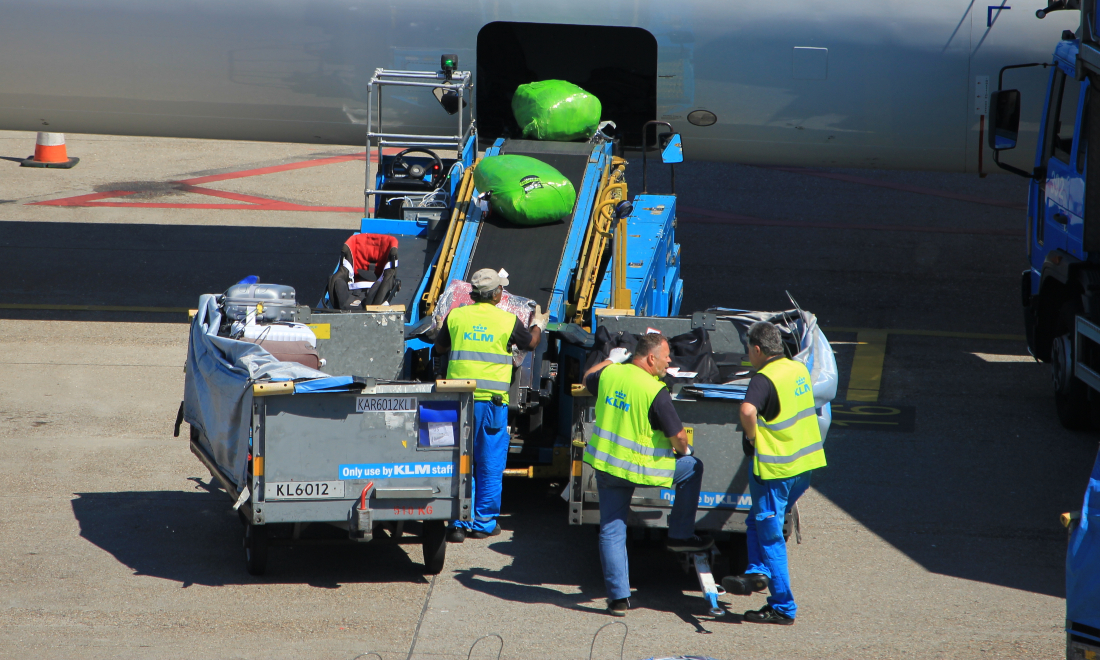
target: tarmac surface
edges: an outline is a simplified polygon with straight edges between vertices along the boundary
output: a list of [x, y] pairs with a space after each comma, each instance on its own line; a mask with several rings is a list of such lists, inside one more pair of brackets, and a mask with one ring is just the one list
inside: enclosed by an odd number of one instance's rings
[[[458, 658], [482, 635], [500, 634], [505, 658], [585, 658], [606, 616], [594, 528], [567, 526], [565, 505], [546, 482], [507, 481], [502, 536], [449, 547], [445, 571], [434, 579], [421, 574], [419, 545], [273, 547], [266, 577], [246, 574], [240, 527], [229, 501], [171, 428], [182, 394], [188, 306], [249, 274], [295, 286], [303, 303], [318, 298], [343, 241], [359, 224], [365, 161], [355, 148], [69, 135], [68, 154], [82, 159], [72, 171], [19, 168], [17, 161], [33, 151], [34, 133], [0, 132], [0, 507], [0, 658], [353, 658], [372, 651], [384, 658]], [[1055, 419], [1048, 368], [1026, 357], [1018, 290], [1024, 255], [1026, 181], [1014, 177], [854, 170], [796, 171], [688, 161], [677, 170], [686, 311], [713, 305], [750, 309], [788, 309], [787, 291], [818, 316], [837, 354], [841, 375], [837, 421], [827, 439], [828, 462], [801, 503], [803, 543], [790, 545], [792, 581], [800, 612], [793, 628], [744, 624], [739, 613], [763, 605], [764, 597], [721, 597], [730, 614], [708, 617], [695, 580], [655, 544], [639, 543], [630, 549], [634, 589], [624, 659], [690, 653], [720, 658], [1052, 658], [1064, 655], [1064, 533], [1057, 515], [1079, 507], [1099, 436], [1063, 430]], [[619, 658], [622, 628], [612, 627], [597, 639], [592, 659]], [[668, 190], [662, 167], [653, 167], [650, 192]], [[479, 643], [472, 657], [495, 657], [497, 641]], [[631, 194], [640, 191], [638, 168], [632, 166]]]

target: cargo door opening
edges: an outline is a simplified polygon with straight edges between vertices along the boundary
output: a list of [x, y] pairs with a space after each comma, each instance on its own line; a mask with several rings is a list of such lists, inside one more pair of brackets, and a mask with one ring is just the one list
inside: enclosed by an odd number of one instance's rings
[[653, 35], [642, 28], [507, 22], [492, 22], [483, 27], [478, 34], [475, 82], [478, 132], [484, 146], [499, 137], [518, 138], [523, 137], [511, 111], [511, 98], [519, 85], [541, 80], [555, 79], [569, 81], [595, 95], [602, 103], [602, 120], [615, 121], [624, 147], [640, 147], [642, 124], [656, 118], [657, 43]]

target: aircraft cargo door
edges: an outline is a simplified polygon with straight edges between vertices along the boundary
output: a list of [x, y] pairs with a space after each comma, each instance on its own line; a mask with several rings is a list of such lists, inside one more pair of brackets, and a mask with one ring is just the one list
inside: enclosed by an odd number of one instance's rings
[[513, 117], [511, 109], [511, 97], [519, 85], [541, 80], [557, 79], [574, 83], [597, 97], [603, 106], [602, 119], [615, 121], [626, 147], [640, 146], [642, 124], [656, 118], [658, 46], [654, 35], [641, 28], [507, 22], [492, 22], [480, 29], [477, 42], [476, 113], [479, 134], [484, 145], [499, 137], [521, 138], [520, 130]]

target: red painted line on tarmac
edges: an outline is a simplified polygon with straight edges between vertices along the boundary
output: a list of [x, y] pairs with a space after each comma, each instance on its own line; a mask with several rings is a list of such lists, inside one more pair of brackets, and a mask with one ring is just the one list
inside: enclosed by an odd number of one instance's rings
[[263, 197], [213, 189], [203, 188], [191, 185], [182, 185], [180, 188], [181, 191], [200, 194], [232, 200], [249, 204], [268, 205], [279, 202]]
[[129, 191], [108, 191], [110, 192], [96, 193], [40, 202], [28, 203], [28, 205], [74, 206], [92, 206], [91, 202], [98, 200], [125, 196], [136, 193]]
[[362, 214], [363, 209], [359, 207], [311, 206], [302, 206], [290, 204], [263, 205], [253, 204], [205, 204], [201, 203], [189, 204], [170, 203], [104, 202], [105, 203], [82, 204], [75, 206], [100, 207], [129, 208], [191, 209], [220, 210], [242, 210], [314, 212], [337, 212]]
[[[257, 196], [200, 187], [199, 184], [250, 177], [358, 160], [377, 162], [377, 152], [372, 150], [369, 154], [365, 152], [309, 160], [268, 167], [250, 169], [165, 183], [179, 183], [179, 191], [238, 201], [236, 204], [216, 203], [167, 203], [145, 202], [101, 201], [134, 195], [136, 191], [116, 190], [31, 203], [27, 205], [41, 205], [71, 207], [97, 207], [220, 210], [250, 210], [351, 213], [362, 214], [362, 207], [300, 205]], [[400, 150], [395, 148], [387, 148], [382, 151], [388, 155]]]
[[[248, 170], [244, 170], [183, 180], [177, 183], [195, 185], [281, 172], [290, 171], [312, 167], [365, 159], [365, 153], [358, 153], [304, 161]], [[376, 151], [370, 154], [371, 162], [377, 162]]]
[[910, 232], [1009, 236], [1022, 236], [1022, 230], [940, 227], [905, 225], [882, 225], [766, 219], [686, 206], [678, 206], [679, 218], [688, 223], [733, 225], [808, 228]]
[[847, 182], [891, 189], [923, 195], [934, 196], [968, 202], [1000, 207], [1026, 211], [1028, 207], [1026, 205], [940, 190], [884, 181], [847, 174], [828, 172], [806, 168], [774, 166], [761, 166], [762, 168]]

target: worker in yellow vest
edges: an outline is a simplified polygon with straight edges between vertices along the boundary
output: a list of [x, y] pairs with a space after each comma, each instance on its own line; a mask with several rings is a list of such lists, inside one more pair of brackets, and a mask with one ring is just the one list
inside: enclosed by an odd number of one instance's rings
[[675, 496], [669, 517], [667, 548], [675, 552], [703, 552], [713, 546], [713, 539], [696, 537], [694, 530], [704, 465], [694, 455], [668, 390], [660, 380], [670, 364], [668, 341], [661, 334], [646, 334], [638, 341], [632, 358], [625, 348], [614, 348], [607, 359], [595, 365], [585, 374], [584, 385], [596, 396], [594, 428], [582, 459], [595, 469], [600, 511], [600, 556], [607, 593], [607, 611], [614, 616], [625, 616], [629, 607], [630, 586], [626, 539], [626, 523], [635, 486], [654, 486], [670, 489], [675, 485]]
[[766, 606], [743, 614], [747, 622], [793, 625], [797, 608], [791, 592], [783, 527], [785, 518], [798, 499], [809, 487], [813, 470], [826, 465], [826, 461], [809, 371], [801, 362], [785, 358], [779, 329], [772, 323], [760, 322], [752, 325], [747, 332], [750, 362], [757, 372], [750, 381], [740, 412], [744, 452], [753, 459], [749, 487], [752, 502], [747, 521], [748, 566], [744, 575], [725, 577], [721, 584], [731, 594], [748, 595], [771, 588]]
[[522, 350], [531, 350], [538, 346], [550, 316], [537, 305], [529, 329], [513, 314], [497, 307], [509, 282], [505, 276], [491, 269], [480, 269], [470, 279], [472, 304], [450, 310], [435, 340], [435, 350], [450, 355], [445, 376], [450, 379], [476, 379], [474, 399], [475, 426], [473, 442], [473, 492], [474, 508], [472, 521], [454, 521], [447, 534], [448, 542], [461, 543], [468, 536], [479, 539], [499, 535], [501, 531], [497, 519], [500, 513], [502, 480], [509, 448], [508, 408], [513, 366], [511, 346], [516, 345]]

